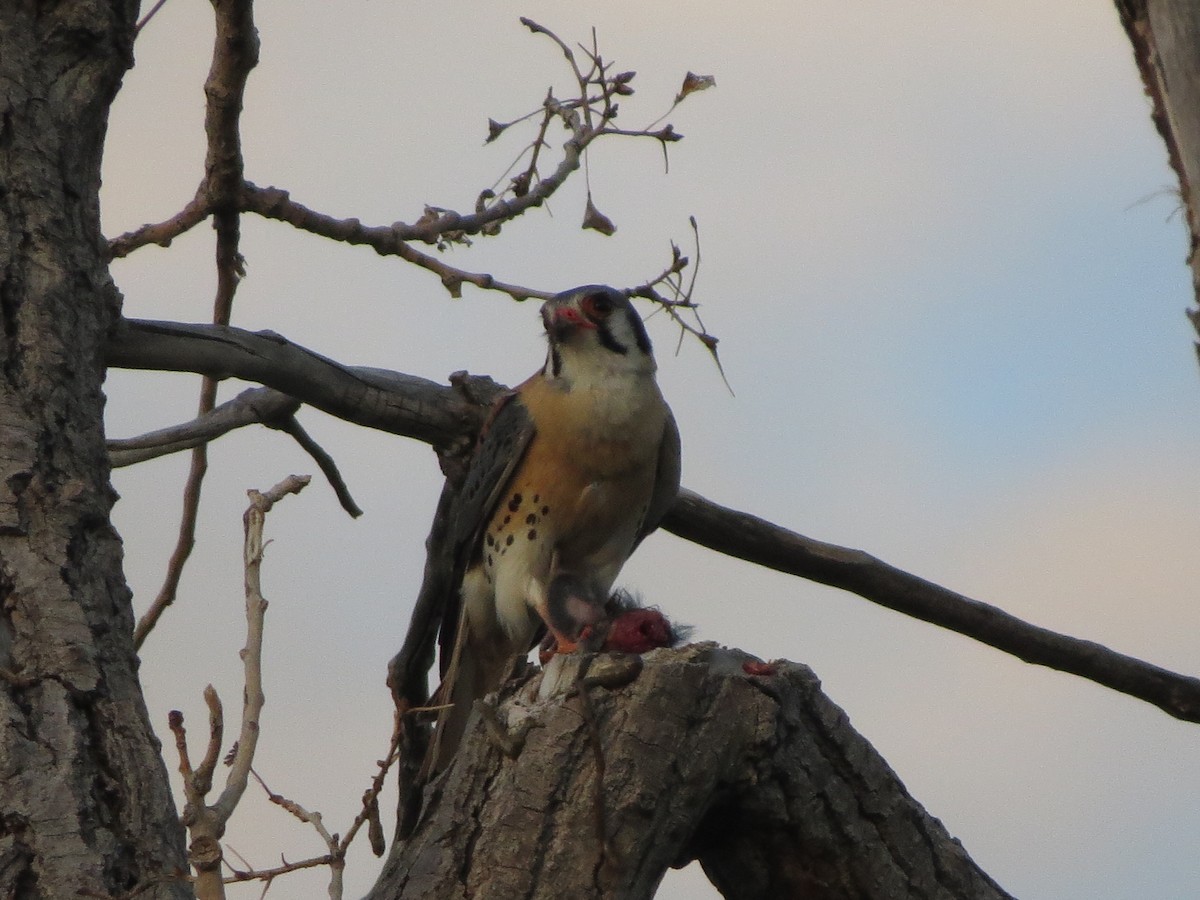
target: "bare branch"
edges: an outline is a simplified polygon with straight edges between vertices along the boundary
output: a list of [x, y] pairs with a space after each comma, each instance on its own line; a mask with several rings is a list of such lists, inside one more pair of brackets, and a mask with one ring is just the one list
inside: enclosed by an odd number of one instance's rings
[[205, 180], [210, 202], [219, 212], [237, 212], [237, 196], [243, 180], [243, 163], [240, 134], [240, 121], [246, 84], [251, 70], [258, 64], [259, 40], [253, 17], [253, 3], [249, 0], [211, 0], [216, 16], [216, 32], [212, 64], [204, 88], [206, 99], [205, 130], [207, 141]]
[[211, 208], [205, 187], [202, 183], [193, 199], [176, 215], [162, 222], [144, 225], [139, 228], [119, 236], [109, 242], [109, 258], [122, 258], [145, 245], [154, 244], [165, 248], [170, 246], [173, 240], [203, 221], [211, 214]]
[[[1024, 622], [996, 608], [964, 596], [882, 563], [864, 552], [815, 541], [755, 517], [730, 510], [685, 490], [662, 524], [665, 529], [716, 551], [858, 594], [868, 600], [965, 635], [1031, 662], [1071, 673], [1155, 705], [1179, 719], [1200, 722], [1200, 679], [1177, 674], [1084, 640], [1064, 636]], [[481, 425], [487, 408], [485, 400], [504, 389], [483, 379], [468, 382], [482, 394], [473, 398], [468, 390], [374, 370], [347, 369], [274, 335], [253, 334], [234, 328], [127, 321], [109, 346], [109, 365], [216, 373], [263, 381], [346, 420], [425, 441], [445, 451], [455, 445], [465, 447]]]
[[337, 837], [329, 832], [324, 823], [322, 813], [314, 811], [310, 811], [298, 803], [272, 791], [258, 773], [251, 768], [250, 772], [267, 794], [270, 801], [284, 809], [298, 820], [313, 827], [329, 851], [328, 855], [323, 858], [327, 861], [331, 871], [330, 877], [329, 894], [331, 900], [341, 900], [343, 894], [344, 852], [341, 851]]
[[[494, 188], [481, 192], [474, 213], [465, 215], [450, 209], [428, 206], [420, 219], [411, 225], [401, 221], [388, 226], [365, 226], [357, 219], [338, 219], [316, 212], [292, 201], [285, 191], [244, 183], [241, 199], [241, 210], [286, 222], [299, 229], [347, 243], [368, 245], [382, 255], [395, 255], [436, 273], [455, 297], [463, 282], [508, 293], [518, 299], [545, 295], [498, 281], [493, 276], [462, 271], [410, 246], [417, 242], [444, 247], [446, 243], [465, 243], [470, 235], [499, 233], [499, 226], [544, 203], [582, 163], [584, 151], [600, 136], [652, 137], [664, 143], [681, 139], [669, 125], [655, 132], [612, 128], [609, 124], [618, 111], [614, 97], [632, 95], [633, 71], [611, 75], [597, 50], [586, 51], [592, 63], [588, 73], [581, 70], [572, 49], [554, 33], [525, 17], [522, 22], [535, 33], [548, 35], [562, 50], [573, 72], [579, 95], [563, 101], [548, 92], [542, 104], [542, 115], [528, 167], [497, 194]], [[555, 170], [544, 176], [537, 169], [548, 126], [553, 119], [559, 119], [570, 132]], [[488, 143], [515, 124], [535, 116], [533, 112], [505, 124], [489, 119]], [[585, 224], [600, 221], [600, 216], [585, 217]], [[613, 230], [610, 224], [599, 229], [608, 235]], [[593, 85], [599, 88], [599, 94], [589, 90]]]
[[1116, 652], [1097, 643], [1070, 637], [1025, 622], [998, 608], [957, 593], [886, 564], [865, 552], [813, 540], [751, 515], [723, 507], [684, 489], [661, 525], [670, 532], [711, 549], [773, 569], [852, 592], [885, 607], [965, 635], [1034, 664], [1073, 674], [1155, 705], [1178, 719], [1200, 723], [1200, 679], [1178, 674]]
[[224, 790], [218, 800], [210, 809], [221, 822], [227, 822], [245, 790], [259, 734], [259, 717], [264, 701], [262, 686], [261, 657], [263, 624], [267, 603], [261, 592], [261, 568], [263, 552], [263, 529], [266, 514], [279, 499], [290, 493], [299, 493], [309, 482], [309, 476], [293, 476], [287, 478], [265, 493], [254, 490], [247, 491], [251, 502], [244, 515], [245, 538], [244, 555], [247, 634], [246, 645], [242, 653], [245, 683], [242, 721], [236, 750]]
[[294, 398], [269, 388], [249, 388], [234, 398], [187, 422], [126, 439], [110, 439], [106, 442], [113, 468], [123, 467], [189, 449], [197, 445], [210, 442], [237, 428], [254, 424], [261, 424], [282, 429], [302, 404]]
[[[134, 649], [139, 649], [166, 609], [174, 603], [184, 567], [194, 546], [200, 491], [207, 468], [206, 448], [199, 444], [192, 449], [192, 459], [184, 489], [180, 523], [176, 544], [169, 559], [163, 583], [153, 602], [137, 623], [134, 634]], [[205, 411], [207, 393], [202, 393], [200, 408], [201, 416]]]
[[[297, 228], [347, 243], [368, 245], [382, 255], [399, 255], [399, 245], [410, 240], [433, 245], [449, 233], [480, 234], [487, 225], [508, 221], [545, 202], [579, 166], [582, 150], [598, 135], [584, 131], [575, 124], [572, 135], [563, 145], [563, 156], [553, 172], [541, 179], [522, 196], [509, 199], [499, 198], [480, 212], [465, 215], [449, 210], [424, 217], [415, 224], [397, 222], [389, 226], [364, 226], [356, 219], [340, 220], [314, 212], [296, 204], [284, 204], [279, 201], [287, 199], [287, 193], [275, 188], [262, 188], [247, 182], [241, 196], [241, 210], [286, 222]], [[553, 98], [546, 98], [547, 109], [569, 122], [572, 116], [571, 110]]]
[[[464, 282], [486, 289], [501, 291], [520, 301], [532, 297], [547, 299], [551, 294], [503, 282], [490, 275], [470, 272], [453, 267], [412, 247], [410, 241], [435, 244], [447, 231], [475, 234], [491, 223], [507, 220], [544, 201], [562, 181], [544, 179], [524, 197], [510, 202], [505, 201], [490, 206], [485, 213], [468, 216], [447, 212], [414, 226], [399, 222], [389, 226], [366, 226], [356, 218], [340, 219], [312, 210], [292, 200], [288, 192], [277, 188], [262, 188], [247, 182], [242, 194], [242, 209], [267, 218], [285, 222], [300, 230], [348, 244], [369, 246], [382, 256], [396, 256], [434, 272], [448, 288]], [[572, 169], [579, 166], [577, 157]]]
[[293, 437], [297, 442], [316, 462], [332, 487], [343, 509], [352, 517], [356, 518], [362, 516], [362, 511], [355, 502], [333, 458], [306, 432], [295, 417], [290, 417], [281, 429]]
[[223, 711], [215, 689], [210, 685], [204, 690], [210, 716], [209, 738], [204, 759], [199, 767], [193, 770], [189, 757], [182, 714], [174, 710], [169, 716], [169, 725], [175, 737], [186, 801], [183, 819], [192, 839], [188, 856], [196, 872], [196, 896], [202, 900], [217, 900], [224, 897], [224, 882], [221, 876], [222, 851], [219, 840], [231, 815], [245, 790], [259, 734], [259, 718], [264, 700], [262, 688], [261, 659], [263, 624], [267, 603], [261, 593], [260, 574], [263, 545], [262, 532], [266, 514], [275, 502], [290, 493], [297, 493], [310, 482], [308, 476], [290, 476], [265, 493], [249, 490], [251, 501], [245, 515], [244, 559], [247, 631], [246, 645], [241, 654], [244, 670], [244, 702], [239, 738], [231, 755], [231, 766], [224, 789], [215, 803], [208, 806], [207, 801], [223, 738]]
[[330, 855], [320, 856], [294, 862], [286, 862], [279, 866], [268, 869], [241, 870], [231, 867], [233, 873], [223, 880], [227, 884], [259, 880], [269, 883], [276, 878], [289, 873], [310, 868], [314, 868], [331, 864], [334, 858]]
[[[243, 208], [264, 217], [286, 222], [301, 230], [344, 243], [369, 246], [381, 255], [397, 257], [435, 273], [453, 297], [460, 297], [463, 283], [506, 294], [519, 301], [530, 299], [548, 299], [555, 293], [501, 281], [490, 274], [473, 272], [447, 264], [436, 256], [418, 250], [409, 243], [414, 240], [412, 227], [399, 223], [389, 226], [365, 226], [357, 218], [339, 219], [312, 210], [292, 200], [288, 192], [275, 188], [261, 188], [248, 183], [245, 188]], [[448, 213], [434, 221], [463, 223], [481, 230], [487, 223], [479, 224], [480, 217], [461, 217]], [[640, 294], [665, 305], [668, 301], [656, 294]], [[672, 266], [681, 261], [686, 267], [686, 257], [673, 259]], [[469, 228], [457, 228], [465, 234], [477, 233]], [[532, 170], [532, 167], [518, 179], [528, 176]], [[539, 181], [539, 189], [547, 181]]]
[[260, 387], [246, 390], [233, 399], [190, 421], [128, 439], [111, 439], [106, 442], [113, 468], [127, 466], [208, 443], [239, 427], [258, 424], [288, 433], [312, 456], [333, 488], [343, 508], [353, 517], [361, 516], [362, 511], [355, 502], [331, 455], [312, 439], [295, 418], [295, 414], [302, 404], [290, 396], [274, 390]]
[[339, 900], [343, 896], [345, 859], [349, 847], [364, 823], [369, 823], [372, 831], [372, 845], [377, 857], [384, 853], [378, 809], [378, 796], [383, 788], [388, 770], [398, 757], [400, 723], [398, 715], [385, 757], [377, 762], [377, 771], [369, 788], [364, 792], [362, 808], [344, 837], [340, 838], [326, 828], [321, 812], [309, 810], [297, 802], [271, 790], [264, 780], [252, 766], [249, 772], [258, 782], [272, 803], [279, 806], [298, 820], [313, 827], [329, 852], [325, 856], [312, 858], [265, 870], [253, 868], [243, 859], [246, 870], [233, 870], [233, 874], [225, 879], [226, 883], [260, 880], [268, 885], [277, 877], [301, 869], [327, 865], [331, 871], [328, 892], [331, 900]]
[[[699, 304], [692, 299], [701, 260], [701, 251], [698, 225], [694, 216], [689, 216], [689, 222], [692, 229], [695, 246], [695, 262], [691, 269], [691, 276], [685, 288], [682, 273], [689, 263], [688, 257], [683, 256], [677, 246], [672, 242], [672, 264], [656, 278], [628, 291], [628, 295], [649, 299], [660, 307], [680, 329], [680, 346], [685, 335], [690, 334], [700, 342], [710, 354], [727, 388], [732, 395], [733, 391], [724, 371], [717, 349], [719, 340], [716, 336], [708, 332], [699, 314]], [[665, 297], [656, 289], [661, 284], [674, 296]], [[680, 310], [687, 310], [695, 321], [694, 325], [681, 315]]]
[[139, 33], [165, 4], [168, 0], [157, 0], [153, 7], [139, 20], [135, 26], [135, 32]]
[[519, 21], [534, 34], [542, 34], [548, 37], [557, 44], [570, 64], [576, 78], [580, 85], [581, 89], [585, 87], [586, 81], [577, 64], [573, 51], [563, 40], [547, 28], [527, 17], [521, 16]]
[[377, 771], [362, 799], [362, 808], [340, 842], [339, 851], [343, 856], [364, 823], [368, 823], [373, 834], [371, 841], [372, 849], [376, 856], [381, 856], [384, 850], [377, 832], [380, 826], [379, 821], [378, 798], [383, 789], [388, 771], [399, 757], [402, 726], [399, 714], [394, 721], [393, 731], [385, 758], [377, 761]]
[[194, 773], [194, 788], [202, 799], [211, 790], [212, 782], [220, 756], [224, 731], [223, 706], [214, 687], [210, 683], [204, 690], [204, 698], [209, 711], [209, 739], [205, 754], [200, 766]]
[[[205, 87], [207, 99], [205, 123], [208, 147], [204, 177], [193, 201], [174, 218], [124, 234], [110, 243], [111, 256], [123, 256], [148, 243], [169, 244], [172, 239], [212, 214], [217, 235], [218, 291], [213, 323], [227, 324], [237, 280], [242, 276], [242, 260], [238, 251], [239, 213], [251, 212], [333, 240], [371, 246], [378, 253], [397, 257], [435, 273], [452, 296], [460, 296], [463, 283], [504, 293], [516, 299], [547, 298], [552, 294], [499, 280], [491, 275], [458, 268], [412, 246], [419, 242], [443, 248], [449, 243], [469, 243], [469, 236], [499, 234], [500, 226], [547, 200], [580, 165], [587, 147], [600, 136], [652, 137], [665, 144], [681, 137], [668, 125], [658, 131], [614, 129], [609, 124], [618, 112], [615, 98], [633, 94], [634, 71], [611, 74], [596, 48], [585, 51], [592, 64], [586, 73], [581, 70], [572, 49], [554, 33], [529, 19], [520, 20], [534, 33], [546, 35], [560, 47], [570, 65], [579, 95], [562, 101], [548, 92], [539, 110], [505, 124], [489, 121], [489, 142], [512, 125], [541, 113], [541, 118], [528, 167], [497, 193], [495, 188], [480, 192], [474, 213], [464, 215], [453, 210], [429, 206], [415, 223], [396, 222], [389, 226], [364, 226], [357, 218], [337, 219], [292, 202], [287, 192], [276, 188], [261, 188], [244, 180], [239, 124], [246, 81], [259, 56], [250, 0], [212, 0], [217, 16], [217, 32], [212, 65]], [[546, 176], [537, 169], [548, 126], [556, 118], [571, 132], [557, 166]], [[610, 235], [616, 227], [596, 210], [590, 194], [583, 225]]]
[[[223, 900], [224, 891], [220, 876], [221, 852], [218, 838], [224, 823], [216, 821], [206, 803], [206, 795], [211, 786], [211, 781], [198, 776], [190, 761], [183, 715], [179, 710], [172, 710], [168, 716], [168, 725], [174, 736], [184, 788], [185, 804], [182, 820], [189, 831], [192, 840], [188, 850], [188, 859], [196, 872], [194, 880], [195, 893], [198, 900]], [[215, 735], [210, 731], [210, 746]], [[210, 685], [206, 691], [206, 700], [211, 689]]]
[[461, 298], [461, 287], [463, 283], [468, 283], [485, 290], [491, 290], [506, 294], [518, 301], [534, 298], [544, 300], [552, 296], [553, 292], [541, 291], [501, 281], [489, 274], [471, 272], [448, 264], [433, 255], [424, 253], [406, 243], [401, 243], [397, 249], [397, 255], [405, 260], [437, 274], [452, 298]]
[[[216, 241], [217, 290], [214, 300], [213, 323], [228, 326], [238, 282], [245, 272], [240, 250], [240, 230], [237, 200], [244, 174], [239, 130], [245, 84], [258, 59], [258, 37], [252, 16], [253, 0], [211, 0], [216, 14], [216, 33], [212, 63], [205, 87], [207, 148], [205, 178], [191, 206], [197, 207], [185, 223], [200, 214], [200, 205], [213, 212]], [[184, 490], [179, 533], [158, 595], [135, 629], [135, 649], [140, 647], [165, 610], [175, 601], [183, 569], [193, 548], [201, 491], [207, 468], [207, 449], [203, 443], [192, 448], [192, 462]], [[206, 376], [201, 386], [197, 415], [204, 416], [214, 409], [217, 385], [214, 379]]]
[[300, 399], [308, 404], [350, 422], [415, 438], [442, 450], [461, 442], [481, 424], [488, 402], [504, 388], [484, 379], [472, 379], [469, 390], [452, 388], [418, 377], [363, 367], [348, 368], [271, 332], [254, 333], [231, 327], [126, 319], [112, 335], [106, 353], [107, 364], [123, 368], [194, 372], [218, 378], [235, 377], [265, 385]]
[[184, 779], [185, 795], [191, 788], [191, 779], [194, 772], [190, 759], [186, 738], [186, 730], [182, 713], [176, 709], [168, 713], [168, 725], [175, 738], [176, 748], [179, 759], [179, 770]]

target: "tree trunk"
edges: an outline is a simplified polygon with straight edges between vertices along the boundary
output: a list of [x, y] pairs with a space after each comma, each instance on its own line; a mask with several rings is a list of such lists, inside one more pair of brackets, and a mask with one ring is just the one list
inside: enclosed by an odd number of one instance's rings
[[558, 657], [543, 673], [508, 691], [498, 706], [478, 706], [452, 767], [426, 789], [424, 812], [409, 842], [395, 845], [370, 899], [618, 897], [627, 900], [652, 897], [666, 869], [698, 858], [713, 883], [727, 898], [1002, 898], [1007, 896], [909, 795], [882, 758], [850, 726], [843, 712], [823, 695], [811, 670], [788, 662], [764, 666], [741, 653], [706, 644], [648, 654], [638, 675], [638, 659], [608, 654], [596, 657], [580, 686], [578, 657]]
[[[1136, 62], [1152, 104], [1152, 118], [1166, 145], [1170, 162], [1179, 180], [1181, 200], [1190, 234], [1188, 263], [1192, 270], [1194, 291], [1200, 300], [1200, 187], [1200, 5], [1190, 0], [1117, 0], [1116, 4], [1122, 23], [1133, 46]], [[1200, 335], [1200, 308], [1188, 311], [1192, 324]]]
[[142, 884], [158, 884], [139, 897], [185, 897], [191, 892], [177, 877], [184, 865], [182, 834], [136, 675], [130, 599], [121, 568], [121, 544], [108, 519], [113, 500], [102, 430], [103, 342], [119, 313], [120, 298], [108, 275], [98, 213], [99, 169], [109, 106], [130, 60], [136, 2], [81, 1], [56, 3], [0, 2], [0, 721], [0, 896], [20, 898], [117, 897]]

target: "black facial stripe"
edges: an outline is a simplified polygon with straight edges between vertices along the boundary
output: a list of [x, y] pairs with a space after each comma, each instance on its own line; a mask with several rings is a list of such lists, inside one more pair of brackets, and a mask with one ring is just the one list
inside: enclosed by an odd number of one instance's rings
[[562, 360], [561, 355], [556, 344], [552, 341], [550, 345], [549, 351], [551, 371], [550, 373], [553, 377], [557, 377], [561, 374], [562, 364]]
[[640, 317], [631, 309], [628, 319], [633, 329], [638, 347], [642, 352], [648, 356], [652, 355], [652, 345], [644, 324]]
[[597, 333], [600, 344], [606, 348], [621, 355], [626, 355], [629, 349], [616, 340], [612, 334], [608, 326], [607, 321], [603, 321], [597, 324]]

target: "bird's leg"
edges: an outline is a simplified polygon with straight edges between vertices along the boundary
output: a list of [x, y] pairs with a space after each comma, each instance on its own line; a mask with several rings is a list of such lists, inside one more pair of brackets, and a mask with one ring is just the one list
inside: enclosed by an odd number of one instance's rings
[[597, 597], [594, 589], [573, 573], [558, 573], [551, 581], [545, 595], [545, 606], [539, 610], [555, 643], [555, 652], [570, 653], [583, 645], [585, 649], [596, 650], [603, 642], [603, 635], [607, 630], [607, 614], [605, 608], [606, 597]]

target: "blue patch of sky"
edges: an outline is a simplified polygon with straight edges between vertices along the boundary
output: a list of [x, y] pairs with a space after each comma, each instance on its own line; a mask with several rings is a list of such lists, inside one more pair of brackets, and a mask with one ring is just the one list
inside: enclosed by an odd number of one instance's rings
[[[1019, 463], [1080, 449], [1080, 445], [1144, 430], [1200, 437], [1200, 384], [1184, 309], [1191, 293], [1178, 223], [1165, 221], [1164, 202], [1145, 209], [1120, 210], [1110, 196], [1072, 206], [1056, 221], [1046, 215], [1012, 239], [985, 265], [939, 271], [930, 266], [912, 276], [930, 278], [930, 284], [917, 285], [898, 286], [896, 334], [878, 349], [896, 354], [887, 370], [903, 381], [895, 389], [915, 427], [933, 430], [947, 463], [970, 464], [981, 459]], [[913, 292], [911, 304], [901, 294]]]

